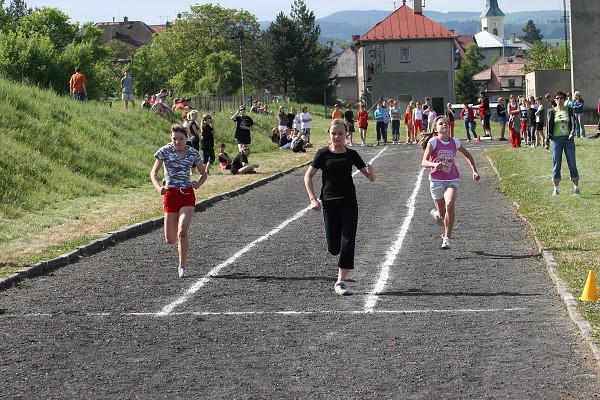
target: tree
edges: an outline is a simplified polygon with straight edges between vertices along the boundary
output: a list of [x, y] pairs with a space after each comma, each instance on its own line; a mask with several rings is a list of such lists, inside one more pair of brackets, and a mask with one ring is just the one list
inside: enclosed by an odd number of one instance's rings
[[536, 70], [549, 69], [557, 69], [564, 68], [567, 62], [567, 55], [570, 51], [569, 47], [552, 47], [546, 42], [539, 41], [534, 43], [533, 48], [527, 53], [526, 58], [531, 62], [524, 68], [524, 72], [528, 72]]
[[528, 42], [533, 44], [542, 40], [543, 39], [543, 35], [541, 34], [541, 30], [537, 28], [533, 21], [534, 20], [528, 20], [528, 21], [523, 31], [526, 34], [521, 38], [524, 40]]
[[[162, 87], [169, 86], [180, 94], [196, 92], [200, 80], [205, 74], [208, 67], [207, 60], [210, 55], [221, 52], [228, 52], [238, 61], [237, 66], [226, 63], [222, 64], [228, 68], [240, 70], [239, 57], [240, 40], [237, 32], [242, 32], [244, 36], [243, 44], [245, 49], [252, 46], [259, 31], [259, 24], [255, 17], [247, 11], [222, 8], [218, 5], [206, 4], [191, 6], [189, 12], [185, 12], [175, 21], [170, 29], [155, 38], [151, 45], [142, 47], [136, 52], [132, 65], [132, 75], [136, 77], [136, 87], [141, 87], [143, 92], [157, 90]], [[222, 71], [224, 75], [233, 71]], [[240, 79], [238, 86], [242, 84]]]
[[462, 60], [461, 65], [455, 76], [456, 90], [456, 98], [459, 103], [467, 102], [471, 102], [476, 99], [479, 91], [479, 86], [477, 82], [472, 79], [474, 75], [482, 71], [484, 67], [481, 63], [477, 45], [473, 43], [467, 46], [464, 59]]
[[69, 23], [69, 16], [58, 9], [54, 8], [43, 7], [32, 12], [19, 19], [17, 30], [27, 36], [34, 34], [38, 34], [49, 37], [51, 41], [58, 50], [63, 50], [69, 44], [74, 41], [79, 30], [79, 25]]
[[25, 1], [21, 0], [12, 0], [6, 12], [15, 20], [19, 20], [32, 12], [31, 8], [27, 8]]
[[263, 55], [261, 65], [261, 70], [253, 69], [254, 80], [262, 83], [273, 91], [292, 97], [299, 102], [322, 102], [324, 92], [329, 99], [333, 96], [336, 80], [331, 75], [334, 65], [330, 58], [330, 49], [318, 42], [320, 27], [315, 24], [315, 16], [313, 12], [308, 10], [303, 0], [295, 0], [291, 8], [290, 17], [280, 13], [261, 38]]

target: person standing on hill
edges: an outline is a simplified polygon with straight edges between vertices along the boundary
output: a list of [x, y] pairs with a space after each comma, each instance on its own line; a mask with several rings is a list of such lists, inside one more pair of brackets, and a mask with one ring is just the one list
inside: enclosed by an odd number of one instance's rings
[[444, 221], [444, 232], [441, 249], [451, 249], [451, 240], [455, 218], [455, 206], [458, 193], [458, 186], [460, 174], [455, 161], [457, 152], [462, 152], [472, 170], [473, 180], [478, 181], [480, 177], [477, 171], [473, 157], [457, 138], [451, 138], [449, 134], [449, 126], [445, 116], [436, 117], [432, 133], [422, 135], [421, 144], [424, 150], [422, 162], [422, 167], [431, 169], [429, 176], [431, 193], [435, 206], [430, 212], [434, 219]]
[[135, 107], [134, 95], [133, 90], [133, 86], [134, 82], [132, 77], [129, 74], [129, 70], [124, 70], [124, 76], [121, 80], [122, 96], [122, 100], [124, 101], [124, 105], [125, 109], [128, 109], [128, 102], [131, 101], [132, 107]]
[[211, 166], [214, 164], [216, 158], [215, 155], [214, 145], [215, 141], [215, 133], [214, 120], [211, 115], [205, 113], [202, 117], [202, 124], [201, 133], [200, 146], [202, 150], [202, 155], [204, 162], [204, 166], [207, 174], [209, 174]]
[[231, 120], [236, 123], [236, 130], [234, 136], [237, 140], [238, 146], [240, 153], [244, 147], [250, 147], [251, 141], [251, 130], [253, 129], [254, 123], [251, 117], [246, 114], [246, 109], [243, 105], [239, 107], [237, 112], [231, 116]]
[[71, 76], [69, 86], [70, 84], [70, 94], [74, 100], [82, 102], [86, 100], [87, 96], [86, 84], [86, 80], [85, 75], [81, 73], [81, 67], [77, 66], [75, 69], [75, 73]]
[[[374, 171], [370, 164], [365, 164], [358, 152], [345, 146], [345, 141], [347, 134], [347, 127], [343, 120], [337, 119], [332, 121], [328, 129], [330, 144], [318, 150], [304, 176], [305, 187], [310, 200], [310, 207], [316, 211], [323, 210], [323, 217], [328, 251], [333, 255], [339, 255], [337, 280], [334, 286], [335, 293], [339, 295], [347, 295], [351, 294], [346, 287], [346, 279], [349, 271], [354, 268], [354, 262], [355, 244], [358, 220], [358, 208], [355, 188], [352, 176], [352, 167], [354, 166], [373, 183], [376, 178]], [[320, 168], [322, 172], [322, 187], [319, 201], [315, 194], [313, 186], [313, 178]]]
[[[188, 231], [194, 214], [196, 198], [194, 189], [198, 189], [205, 181], [207, 177], [201, 157], [197, 151], [187, 144], [187, 129], [181, 125], [176, 124], [171, 127], [171, 143], [161, 147], [155, 154], [156, 159], [150, 173], [150, 178], [154, 187], [163, 197], [164, 225], [165, 240], [169, 244], [173, 244], [178, 240], [178, 253], [179, 257], [178, 274], [180, 278], [189, 278], [189, 272], [186, 264], [189, 247]], [[200, 175], [199, 180], [191, 181], [190, 171], [195, 165]], [[162, 185], [158, 178], [158, 172], [164, 166], [164, 177]]]

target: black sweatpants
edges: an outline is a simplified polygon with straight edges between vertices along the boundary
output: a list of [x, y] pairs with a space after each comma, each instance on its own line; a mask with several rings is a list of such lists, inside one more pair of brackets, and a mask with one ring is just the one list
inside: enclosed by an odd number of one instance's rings
[[354, 265], [355, 241], [356, 237], [358, 218], [358, 207], [356, 199], [342, 199], [322, 201], [325, 233], [327, 242], [328, 251], [333, 255], [339, 255], [338, 268], [353, 269]]

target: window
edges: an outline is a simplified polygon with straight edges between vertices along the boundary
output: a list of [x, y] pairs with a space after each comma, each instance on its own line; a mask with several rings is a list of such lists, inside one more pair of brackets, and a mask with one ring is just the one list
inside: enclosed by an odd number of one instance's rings
[[401, 48], [400, 51], [400, 62], [410, 62], [410, 48]]
[[515, 79], [508, 79], [508, 86], [510, 87], [514, 87], [516, 86], [516, 82]]

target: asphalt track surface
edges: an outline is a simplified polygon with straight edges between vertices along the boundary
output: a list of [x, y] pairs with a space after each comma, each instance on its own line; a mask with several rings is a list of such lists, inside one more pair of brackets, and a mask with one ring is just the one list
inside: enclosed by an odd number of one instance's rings
[[[426, 173], [420, 168], [421, 150], [418, 146], [355, 147], [366, 161], [372, 160], [379, 180], [372, 184], [360, 174], [355, 177], [360, 211], [356, 263], [349, 285], [354, 295], [341, 297], [332, 293], [337, 259], [326, 252], [321, 214], [307, 209], [308, 201], [303, 185], [305, 167], [239, 196], [219, 202], [196, 215], [190, 231], [190, 279], [176, 278], [177, 247], [165, 245], [161, 229], [136, 237], [44, 276], [30, 279], [0, 293], [0, 399], [504, 399], [587, 399], [598, 397], [599, 369], [592, 352], [573, 325], [538, 253], [531, 233], [517, 216], [510, 202], [500, 193], [483, 148], [500, 142], [466, 143], [474, 155], [483, 179], [473, 183], [463, 157], [458, 161], [462, 174], [452, 250], [440, 250], [442, 229], [429, 215], [432, 206]], [[315, 188], [320, 187], [320, 173], [315, 178]]]

